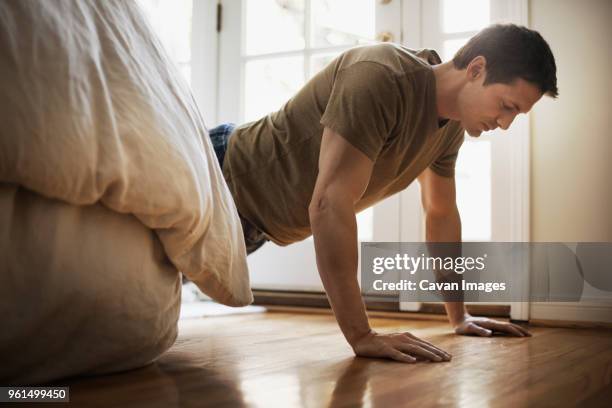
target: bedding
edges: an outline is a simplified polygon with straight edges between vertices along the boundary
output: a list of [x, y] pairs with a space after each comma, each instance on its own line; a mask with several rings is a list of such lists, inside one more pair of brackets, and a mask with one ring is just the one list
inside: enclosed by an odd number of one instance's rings
[[132, 215], [117, 213], [100, 204], [78, 206], [42, 196], [15, 185], [0, 183], [0, 266], [2, 273], [0, 288], [0, 362], [0, 384], [37, 384], [79, 374], [103, 374], [140, 367], [153, 361], [173, 344], [176, 338], [181, 295], [181, 275], [168, 260], [157, 236]]
[[[243, 306], [252, 302], [244, 242], [238, 214], [214, 154], [205, 125], [187, 85], [167, 56], [133, 1], [24, 0], [20, 1], [0, 1], [0, 163], [0, 183], [21, 187], [42, 197], [77, 206], [102, 206], [117, 214], [130, 215], [154, 232], [172, 265], [216, 301], [231, 306]], [[80, 255], [91, 264], [107, 262], [95, 245], [81, 245], [82, 237], [77, 228], [59, 244], [48, 242], [58, 251], [73, 246], [80, 248]], [[33, 247], [12, 247], [15, 257], [30, 257], [45, 249], [43, 244]], [[39, 221], [44, 229], [58, 221], [41, 213]], [[1, 280], [18, 279], [4, 269]], [[32, 274], [46, 274], [45, 265], [40, 265]], [[6, 234], [8, 226], [2, 223], [0, 233]], [[140, 246], [134, 241], [126, 241], [126, 245]], [[113, 264], [99, 272], [106, 274]], [[12, 254], [3, 248], [5, 257]], [[86, 277], [92, 272], [83, 270]]]

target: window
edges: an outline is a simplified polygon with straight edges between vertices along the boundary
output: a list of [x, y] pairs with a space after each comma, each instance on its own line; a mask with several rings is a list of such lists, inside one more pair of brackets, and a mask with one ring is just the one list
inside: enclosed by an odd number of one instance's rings
[[[244, 19], [245, 23], [243, 39], [244, 49], [241, 56], [241, 63], [244, 68], [244, 91], [241, 122], [252, 121], [278, 109], [316, 73], [341, 52], [353, 46], [372, 42], [374, 35], [374, 0], [244, 0]], [[351, 16], [350, 20], [345, 17], [348, 12]]]
[[192, 0], [137, 0], [138, 4], [165, 48], [170, 57], [177, 66], [185, 79], [191, 85], [191, 34], [192, 12]]
[[[244, 25], [242, 40], [241, 64], [243, 73], [242, 114], [238, 122], [242, 123], [256, 120], [278, 109], [288, 100], [313, 76], [341, 52], [357, 45], [373, 43], [375, 35], [375, 0], [243, 0], [243, 17]], [[359, 240], [373, 240], [372, 209], [367, 209], [358, 215]], [[345, 18], [350, 14], [351, 18]]]

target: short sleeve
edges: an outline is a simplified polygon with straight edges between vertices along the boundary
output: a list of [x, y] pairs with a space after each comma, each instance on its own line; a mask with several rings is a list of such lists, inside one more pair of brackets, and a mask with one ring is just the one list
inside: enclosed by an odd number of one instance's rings
[[454, 177], [455, 173], [455, 166], [459, 150], [464, 140], [464, 129], [457, 125], [454, 130], [449, 130], [452, 134], [452, 138], [446, 145], [446, 147], [438, 157], [429, 167], [437, 174], [443, 177]]
[[331, 93], [320, 123], [341, 135], [345, 139], [374, 162], [380, 152], [387, 138], [396, 124], [399, 105], [399, 96], [395, 79], [390, 69], [376, 62], [361, 61], [339, 70], [333, 83]]

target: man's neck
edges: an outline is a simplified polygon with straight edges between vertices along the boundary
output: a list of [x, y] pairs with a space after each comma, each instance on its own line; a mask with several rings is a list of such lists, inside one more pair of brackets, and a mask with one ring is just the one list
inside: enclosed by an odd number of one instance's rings
[[463, 77], [460, 71], [454, 68], [452, 60], [433, 67], [436, 84], [436, 103], [439, 119], [446, 119], [459, 120], [459, 114], [457, 108], [457, 99], [459, 91], [463, 84]]

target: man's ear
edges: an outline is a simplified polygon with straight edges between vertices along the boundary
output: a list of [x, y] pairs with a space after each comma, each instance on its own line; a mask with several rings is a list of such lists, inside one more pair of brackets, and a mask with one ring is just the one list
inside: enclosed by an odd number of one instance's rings
[[468, 65], [466, 71], [468, 81], [472, 81], [477, 80], [485, 76], [486, 76], [486, 58], [483, 56], [476, 56]]

